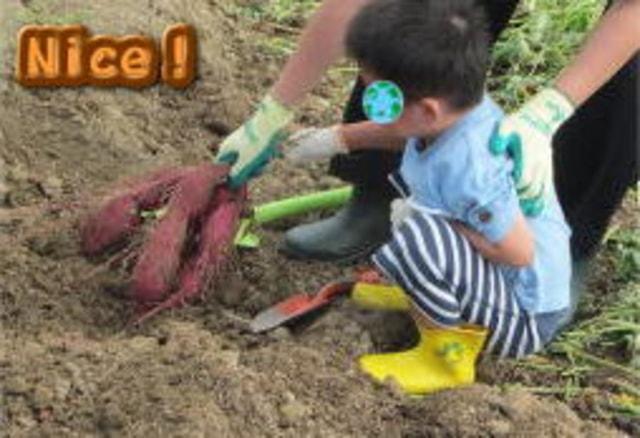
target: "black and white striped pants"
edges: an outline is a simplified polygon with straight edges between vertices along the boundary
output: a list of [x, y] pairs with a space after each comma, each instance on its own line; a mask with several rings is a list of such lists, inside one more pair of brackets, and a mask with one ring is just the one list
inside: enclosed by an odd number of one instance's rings
[[433, 322], [441, 326], [450, 327], [466, 323], [484, 326], [490, 331], [484, 351], [504, 357], [521, 357], [538, 351], [556, 334], [562, 314], [558, 313], [553, 314], [533, 315], [520, 306], [514, 294], [508, 287], [503, 267], [488, 261], [472, 247], [467, 239], [453, 228], [445, 218], [420, 212], [414, 212], [393, 231], [392, 239], [374, 253], [373, 261], [384, 274], [404, 289], [418, 310]]

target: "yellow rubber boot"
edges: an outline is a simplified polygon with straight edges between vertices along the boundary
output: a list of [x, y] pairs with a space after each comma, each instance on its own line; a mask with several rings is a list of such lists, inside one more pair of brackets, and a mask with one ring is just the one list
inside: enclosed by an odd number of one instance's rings
[[416, 347], [406, 352], [369, 355], [362, 356], [359, 360], [360, 367], [377, 381], [382, 382], [392, 379], [405, 393], [419, 395], [470, 384], [475, 381], [475, 363], [487, 337], [487, 330], [483, 328], [474, 326], [465, 326], [460, 328], [448, 329], [420, 329], [420, 341]]
[[410, 300], [401, 288], [388, 285], [362, 282], [358, 282], [354, 286], [351, 293], [351, 299], [359, 306], [366, 309], [377, 310], [408, 311], [410, 308]]

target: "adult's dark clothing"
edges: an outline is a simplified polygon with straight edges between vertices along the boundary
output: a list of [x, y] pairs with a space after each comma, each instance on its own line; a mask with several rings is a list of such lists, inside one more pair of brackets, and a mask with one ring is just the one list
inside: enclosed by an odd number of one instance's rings
[[[611, 217], [621, 202], [627, 189], [638, 180], [638, 158], [639, 150], [638, 127], [638, 98], [640, 61], [637, 55], [604, 86], [589, 99], [561, 129], [554, 138], [554, 162], [557, 192], [573, 233], [571, 244], [574, 260], [583, 260], [592, 255], [603, 237]], [[361, 188], [385, 194], [391, 199], [396, 193], [386, 178], [399, 164], [401, 154], [375, 150], [335, 156], [330, 165], [330, 173]], [[517, 6], [519, 0], [478, 0], [486, 8], [491, 36], [494, 42], [507, 25]], [[359, 79], [353, 90], [344, 114], [344, 123], [354, 123], [366, 120], [360, 104], [364, 87]]]

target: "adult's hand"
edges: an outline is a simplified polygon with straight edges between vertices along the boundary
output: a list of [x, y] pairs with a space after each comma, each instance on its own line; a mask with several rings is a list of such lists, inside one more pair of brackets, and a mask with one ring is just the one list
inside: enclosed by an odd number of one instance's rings
[[[505, 120], [492, 141], [492, 148], [497, 154], [509, 151], [514, 154], [521, 170], [515, 175], [524, 212], [528, 215], [539, 213], [544, 207], [544, 195], [552, 186], [551, 136], [563, 122], [553, 121], [553, 114], [557, 112], [567, 117], [573, 112], [572, 103], [579, 107], [613, 76], [640, 48], [640, 0], [619, 0], [615, 1], [591, 33], [575, 58], [560, 74], [555, 81], [555, 90], [547, 90], [539, 95], [521, 110]], [[552, 119], [547, 128], [542, 130], [532, 127], [540, 119], [543, 124], [548, 122], [548, 118]]]
[[229, 177], [230, 186], [236, 188], [244, 184], [250, 179], [260, 174], [271, 159], [276, 154], [278, 145], [286, 139], [286, 127], [294, 117], [295, 113], [274, 99], [271, 95], [267, 95], [259, 105], [252, 117], [223, 141], [216, 156], [216, 163], [226, 163], [232, 166]]
[[308, 128], [300, 131], [293, 135], [290, 139], [293, 145], [291, 149], [285, 153], [285, 158], [296, 164], [301, 164], [318, 161], [327, 160], [337, 154], [349, 152], [342, 135], [340, 131], [340, 125], [336, 125], [328, 128]]
[[536, 216], [540, 214], [544, 207], [546, 199], [553, 187], [552, 138], [556, 131], [574, 113], [574, 106], [563, 94], [552, 88], [548, 88], [537, 95], [519, 110], [503, 120], [491, 139], [490, 148], [493, 154], [507, 154], [514, 160], [514, 166], [513, 175], [516, 185], [521, 207], [526, 216]]

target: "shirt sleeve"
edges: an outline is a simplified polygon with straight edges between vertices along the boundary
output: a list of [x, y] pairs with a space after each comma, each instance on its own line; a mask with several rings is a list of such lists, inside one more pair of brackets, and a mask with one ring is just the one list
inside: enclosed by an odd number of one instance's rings
[[457, 148], [458, 153], [449, 155], [448, 159], [440, 165], [440, 190], [442, 199], [447, 209], [454, 218], [466, 224], [481, 234], [492, 243], [496, 243], [504, 239], [513, 226], [519, 212], [519, 205], [515, 188], [511, 175], [511, 167], [507, 159], [503, 156], [493, 156], [488, 151], [480, 150], [481, 145], [473, 145], [467, 144]]

